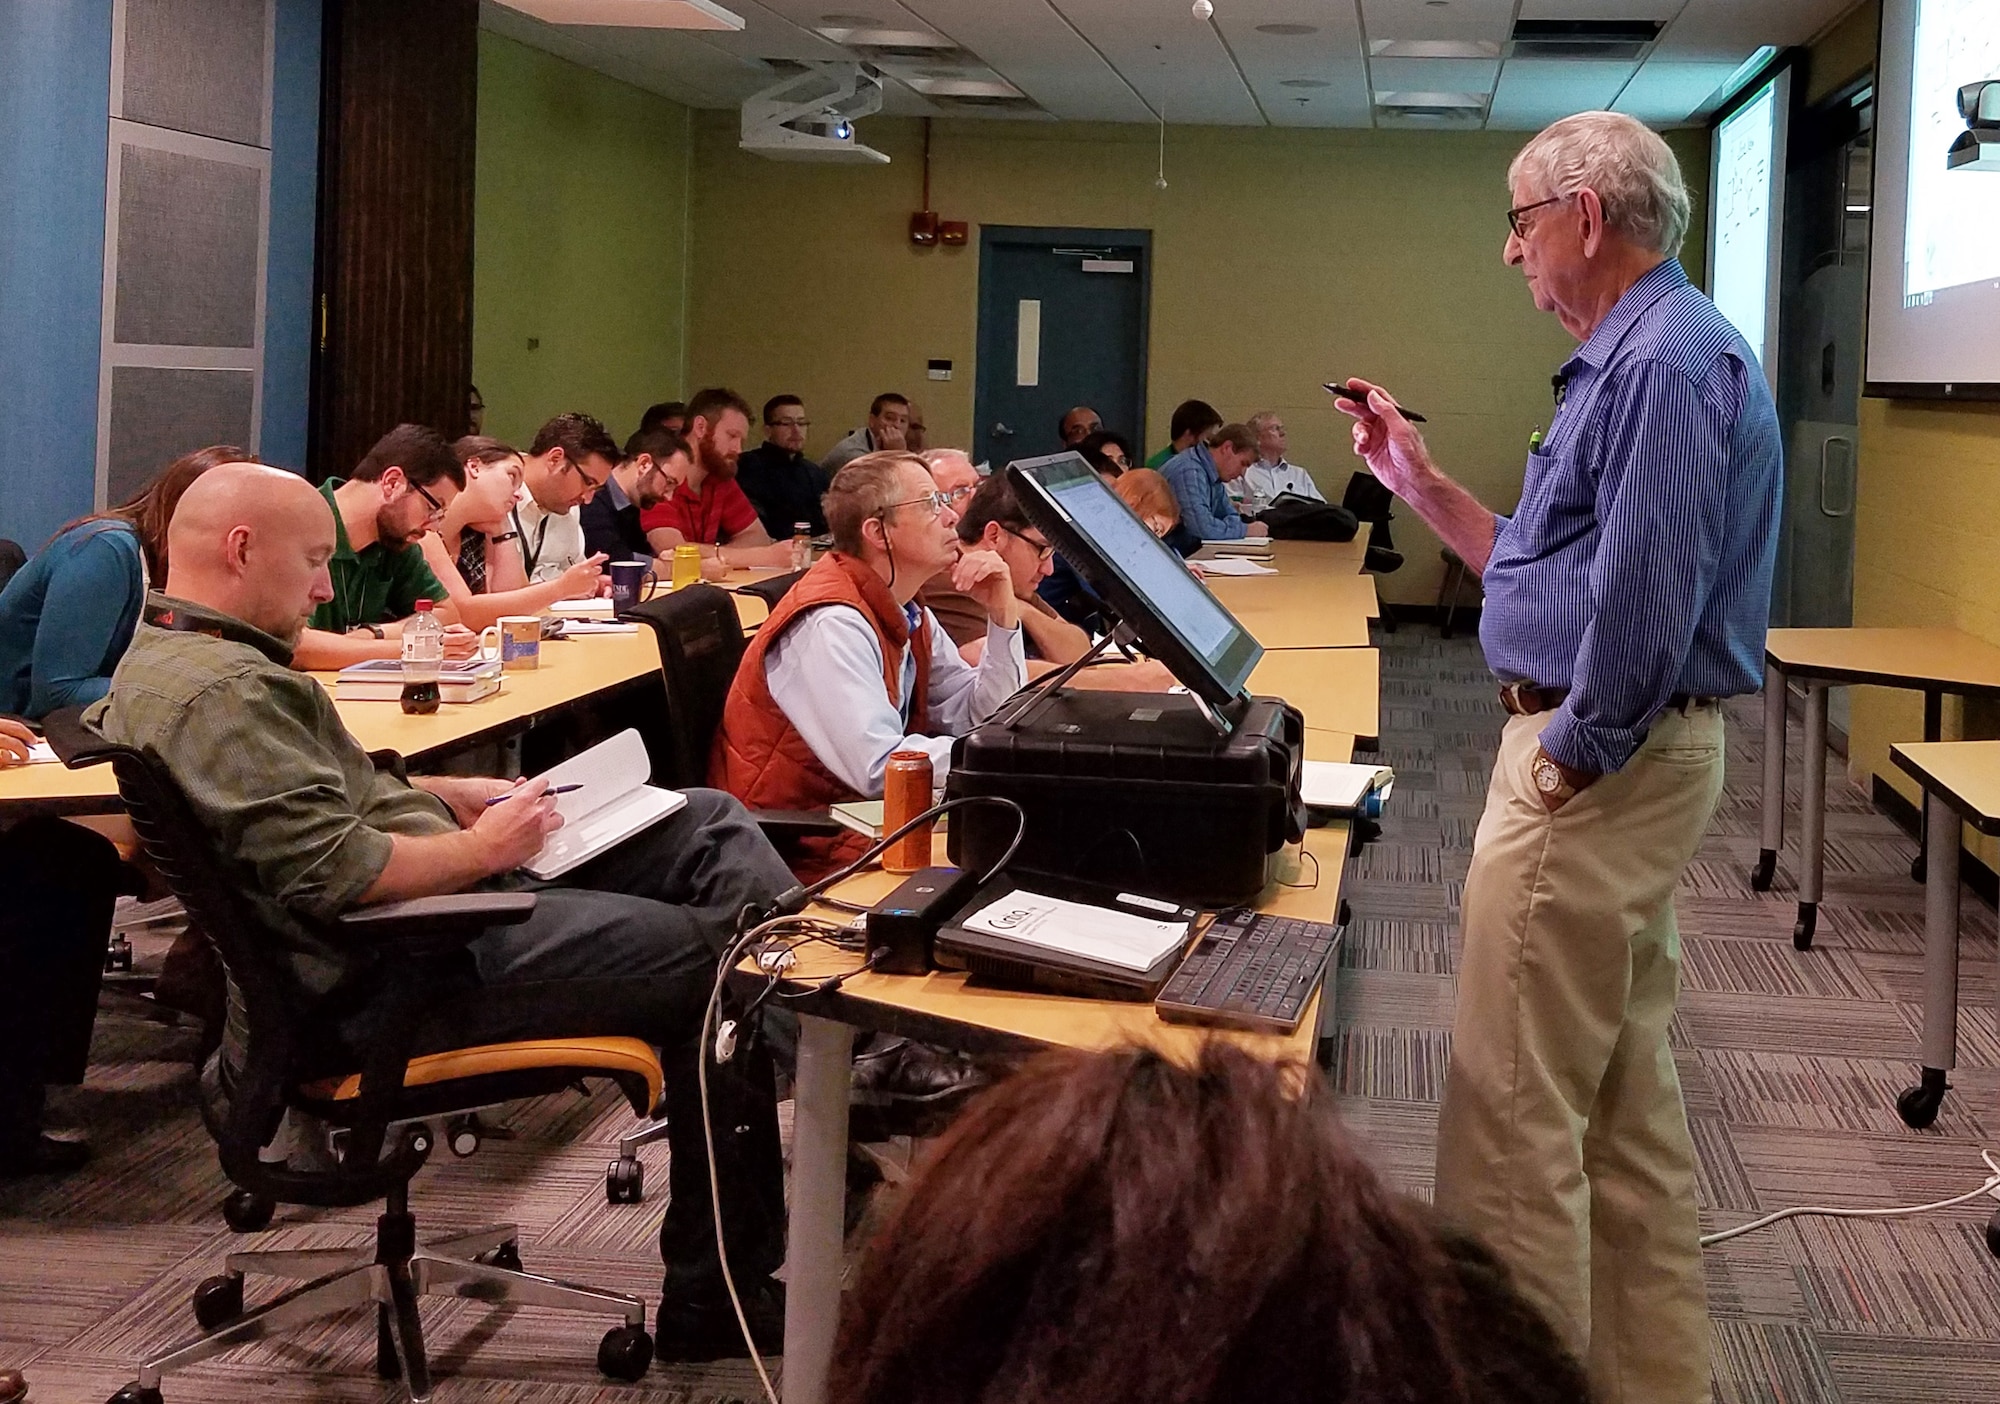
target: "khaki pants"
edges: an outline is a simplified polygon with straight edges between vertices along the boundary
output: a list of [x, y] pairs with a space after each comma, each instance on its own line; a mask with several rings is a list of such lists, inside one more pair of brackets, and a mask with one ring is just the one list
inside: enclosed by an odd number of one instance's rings
[[1696, 1404], [1709, 1398], [1708, 1327], [1698, 1233], [1694, 1156], [1668, 1036], [1678, 990], [1679, 942], [1671, 894], [1706, 830], [1723, 781], [1723, 721], [1713, 706], [1663, 712], [1633, 760], [1548, 814], [1529, 771], [1547, 715], [1512, 718], [1505, 727], [1462, 903], [1463, 944], [1452, 1055], [1439, 1126], [1435, 1199], [1443, 1213], [1488, 1242], [1587, 1366], [1597, 1404]]

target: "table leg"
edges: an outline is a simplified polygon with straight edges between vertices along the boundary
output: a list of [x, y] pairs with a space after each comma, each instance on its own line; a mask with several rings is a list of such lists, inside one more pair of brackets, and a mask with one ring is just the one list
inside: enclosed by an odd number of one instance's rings
[[1929, 829], [1939, 840], [1927, 863], [1924, 958], [1924, 995], [1920, 1082], [1898, 1097], [1897, 1108], [1906, 1125], [1921, 1129], [1933, 1123], [1948, 1087], [1947, 1074], [1955, 1066], [1958, 979], [1960, 823], [1956, 815], [1938, 795], [1926, 793], [1924, 806]]
[[1797, 917], [1793, 937], [1796, 949], [1810, 950], [1816, 926], [1817, 907], [1823, 894], [1826, 746], [1829, 688], [1823, 684], [1809, 681], [1806, 688], [1806, 707], [1802, 763], [1805, 767], [1801, 827], [1801, 874]]
[[802, 1014], [795, 1086], [795, 1117], [786, 1276], [787, 1293], [782, 1391], [784, 1404], [821, 1404], [834, 1344], [844, 1266], [844, 1222], [849, 1103], [854, 1030], [848, 1025]]
[[[1927, 690], [1924, 695], [1924, 741], [1933, 742], [1942, 740], [1942, 694], [1936, 691]], [[1928, 806], [1920, 807], [1919, 820], [1919, 851], [1911, 865], [1910, 874], [1913, 881], [1922, 882], [1926, 881], [1926, 860], [1929, 844], [1929, 821]]]
[[1783, 846], [1785, 792], [1786, 730], [1788, 685], [1784, 674], [1775, 664], [1766, 663], [1764, 688], [1764, 742], [1761, 845], [1758, 861], [1751, 875], [1751, 887], [1758, 892], [1768, 890], [1772, 882], [1778, 855]]

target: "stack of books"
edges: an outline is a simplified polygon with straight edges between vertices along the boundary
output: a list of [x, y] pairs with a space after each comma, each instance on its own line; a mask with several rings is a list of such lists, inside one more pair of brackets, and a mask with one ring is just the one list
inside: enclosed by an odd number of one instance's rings
[[[337, 674], [334, 695], [337, 701], [400, 701], [404, 684], [402, 665], [399, 659], [372, 659], [343, 668]], [[439, 669], [440, 700], [445, 703], [468, 703], [498, 692], [504, 668], [498, 660], [468, 659], [444, 662]]]

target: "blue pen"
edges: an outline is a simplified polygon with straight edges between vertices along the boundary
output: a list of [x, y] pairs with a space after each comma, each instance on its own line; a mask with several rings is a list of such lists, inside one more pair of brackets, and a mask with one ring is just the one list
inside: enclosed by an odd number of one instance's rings
[[[584, 786], [580, 784], [573, 784], [552, 786], [545, 791], [544, 795], [560, 795], [580, 790]], [[486, 802], [487, 808], [514, 797], [516, 792], [491, 797]]]

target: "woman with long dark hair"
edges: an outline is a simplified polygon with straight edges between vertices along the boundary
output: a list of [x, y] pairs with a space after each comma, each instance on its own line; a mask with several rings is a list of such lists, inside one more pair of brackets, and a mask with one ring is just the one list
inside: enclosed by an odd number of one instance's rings
[[221, 463], [257, 460], [242, 448], [218, 444], [178, 457], [135, 497], [110, 510], [68, 524], [15, 574], [0, 595], [0, 711], [37, 720], [53, 710], [95, 702], [107, 692], [112, 673], [133, 637], [148, 586], [163, 584], [166, 576], [168, 524], [183, 492], [206, 470]]

